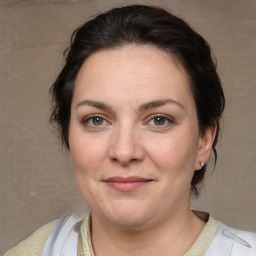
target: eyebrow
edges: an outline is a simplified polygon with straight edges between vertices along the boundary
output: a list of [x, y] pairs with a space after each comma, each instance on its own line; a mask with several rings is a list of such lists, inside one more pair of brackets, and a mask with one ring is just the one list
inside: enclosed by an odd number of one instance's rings
[[[142, 104], [138, 109], [140, 112], [163, 106], [167, 104], [174, 104], [178, 106], [183, 109], [184, 109], [184, 106], [180, 103], [174, 100], [170, 99], [164, 99], [160, 100], [156, 100], [146, 103]], [[91, 100], [83, 100], [76, 105], [76, 109], [77, 108], [83, 105], [87, 105], [90, 106], [107, 111], [109, 111], [113, 110], [112, 107], [102, 102]]]
[[98, 101], [90, 100], [84, 100], [80, 102], [76, 105], [76, 108], [80, 107], [78, 106], [86, 105], [94, 107], [100, 109], [108, 111], [112, 110], [112, 107], [104, 103]]
[[163, 106], [167, 104], [174, 104], [178, 106], [183, 109], [184, 109], [184, 106], [180, 103], [177, 101], [170, 99], [165, 99], [161, 100], [156, 100], [143, 104], [139, 107], [139, 111], [144, 111]]

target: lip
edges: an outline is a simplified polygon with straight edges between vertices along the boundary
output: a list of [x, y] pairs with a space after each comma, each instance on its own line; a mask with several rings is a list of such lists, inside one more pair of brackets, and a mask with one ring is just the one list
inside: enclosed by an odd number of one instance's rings
[[105, 183], [112, 188], [119, 191], [126, 192], [132, 191], [144, 186], [148, 184], [153, 180], [151, 179], [150, 179], [134, 176], [128, 177], [114, 176], [116, 177], [111, 177], [107, 179], [104, 180]]

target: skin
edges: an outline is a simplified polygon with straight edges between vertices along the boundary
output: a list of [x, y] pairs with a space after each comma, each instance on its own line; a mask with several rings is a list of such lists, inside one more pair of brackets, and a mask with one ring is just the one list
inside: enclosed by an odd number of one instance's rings
[[[69, 141], [75, 175], [78, 186], [84, 200], [91, 207], [92, 225], [92, 242], [96, 255], [183, 255], [191, 246], [198, 236], [205, 224], [190, 211], [190, 185], [194, 171], [200, 169], [200, 161], [207, 162], [215, 134], [215, 126], [209, 128], [202, 137], [199, 133], [195, 103], [190, 88], [186, 72], [175, 58], [171, 57], [161, 50], [151, 46], [141, 46], [130, 45], [110, 50], [100, 51], [92, 55], [84, 62], [77, 76], [71, 110]], [[105, 180], [116, 176], [124, 178], [136, 176], [147, 180], [141, 186], [135, 187], [131, 184], [131, 190], [120, 190]]]

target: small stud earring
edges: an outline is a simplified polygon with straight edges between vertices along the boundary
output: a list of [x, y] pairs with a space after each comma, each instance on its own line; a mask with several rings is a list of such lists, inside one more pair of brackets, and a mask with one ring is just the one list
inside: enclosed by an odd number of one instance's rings
[[202, 168], [205, 164], [205, 163], [201, 161], [200, 164]]

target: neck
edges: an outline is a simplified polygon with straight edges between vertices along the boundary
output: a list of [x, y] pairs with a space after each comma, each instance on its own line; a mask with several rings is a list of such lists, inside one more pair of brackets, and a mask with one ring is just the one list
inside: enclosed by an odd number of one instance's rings
[[120, 256], [118, 255], [127, 256], [134, 256], [138, 255], [142, 256], [147, 255], [173, 255], [177, 256], [184, 255], [194, 242], [199, 235], [205, 224], [205, 223], [193, 214], [189, 208], [185, 211], [180, 212], [175, 212], [166, 219], [150, 225], [130, 229], [125, 227], [116, 226], [103, 220], [92, 214], [92, 242], [95, 253], [96, 256]]

